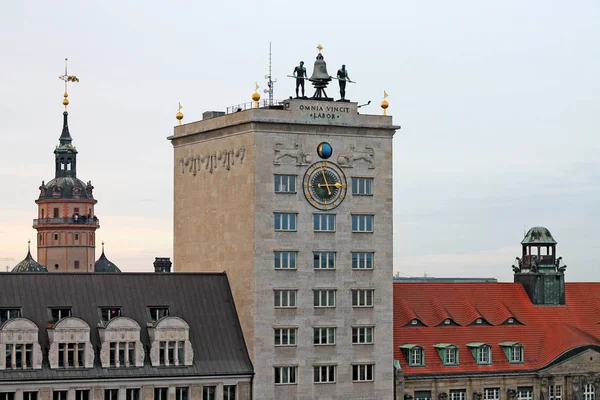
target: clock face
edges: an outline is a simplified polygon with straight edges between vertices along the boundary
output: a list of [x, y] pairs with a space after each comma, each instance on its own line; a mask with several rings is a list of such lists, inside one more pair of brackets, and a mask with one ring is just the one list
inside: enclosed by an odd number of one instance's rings
[[313, 164], [309, 167], [304, 175], [303, 184], [303, 188], [304, 194], [307, 200], [311, 205], [320, 210], [330, 210], [336, 208], [344, 200], [347, 190], [347, 184], [345, 175], [339, 166], [331, 162], [326, 161], [322, 161]]

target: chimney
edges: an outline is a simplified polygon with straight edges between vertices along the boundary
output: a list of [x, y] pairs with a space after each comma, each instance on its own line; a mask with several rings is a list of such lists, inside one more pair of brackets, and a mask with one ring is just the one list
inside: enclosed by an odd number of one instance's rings
[[155, 273], [170, 273], [171, 271], [172, 261], [171, 263], [170, 258], [164, 258], [156, 257], [155, 260], [154, 265]]

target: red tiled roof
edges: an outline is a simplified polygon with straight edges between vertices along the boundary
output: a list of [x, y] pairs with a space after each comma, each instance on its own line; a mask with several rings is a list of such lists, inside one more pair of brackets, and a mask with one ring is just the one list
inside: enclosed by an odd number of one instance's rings
[[[541, 369], [566, 351], [582, 346], [591, 345], [600, 346], [600, 283], [566, 283], [565, 288], [566, 306], [536, 306], [532, 304], [522, 285], [518, 283], [485, 282], [481, 283], [394, 283], [394, 358], [399, 360], [406, 375], [533, 370]], [[444, 366], [434, 346], [439, 343], [449, 343], [459, 346], [459, 366]], [[400, 348], [404, 344], [417, 344], [424, 347], [425, 367], [410, 367]], [[473, 342], [487, 343], [492, 346], [492, 365], [478, 365], [466, 345]], [[524, 346], [524, 364], [510, 364], [499, 344], [502, 342], [518, 342]], [[426, 326], [410, 326], [409, 322], [416, 317]], [[470, 325], [478, 318], [482, 318], [491, 325]], [[445, 325], [441, 322], [446, 318], [450, 318], [460, 326]], [[506, 322], [511, 316], [519, 322], [509, 326]]]

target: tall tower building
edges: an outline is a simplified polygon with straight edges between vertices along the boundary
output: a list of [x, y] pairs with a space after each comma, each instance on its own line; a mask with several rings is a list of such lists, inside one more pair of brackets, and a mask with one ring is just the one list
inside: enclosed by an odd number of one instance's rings
[[[327, 76], [323, 57], [319, 52], [313, 76], [320, 99], [295, 98], [274, 106], [259, 107], [259, 94], [253, 93], [254, 108], [234, 107], [225, 112], [205, 112], [201, 121], [177, 126], [170, 138], [174, 147], [174, 265], [177, 272], [208, 271], [227, 271], [249, 351], [255, 368], [254, 393], [259, 399], [389, 399], [393, 398], [392, 231], [392, 138], [397, 128], [389, 116], [359, 114], [357, 103], [346, 101], [332, 102], [324, 92]], [[198, 293], [198, 306], [202, 307], [202, 293]]]
[[94, 207], [97, 202], [93, 196], [93, 187], [90, 180], [86, 183], [77, 178], [77, 151], [69, 131], [67, 107], [69, 103], [67, 89], [67, 82], [78, 82], [77, 76], [68, 75], [65, 67], [65, 74], [61, 77], [65, 82], [63, 122], [62, 132], [55, 150], [55, 178], [46, 183], [42, 181], [39, 197], [36, 201], [38, 208], [38, 218], [33, 220], [33, 226], [37, 231], [37, 259], [40, 264], [46, 266], [49, 272], [93, 272], [95, 261], [95, 232], [99, 227], [99, 221], [95, 214]]

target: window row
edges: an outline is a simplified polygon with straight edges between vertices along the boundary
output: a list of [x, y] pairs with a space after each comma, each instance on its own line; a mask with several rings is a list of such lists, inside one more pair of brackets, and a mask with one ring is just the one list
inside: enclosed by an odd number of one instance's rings
[[[275, 308], [297, 308], [297, 294], [298, 290], [294, 289], [274, 289], [274, 304]], [[313, 304], [315, 308], [331, 308], [336, 307], [336, 297], [337, 289], [313, 289]], [[374, 307], [374, 289], [352, 289], [351, 294], [352, 306], [356, 308], [367, 307]]]
[[[483, 400], [502, 400], [500, 388], [483, 388]], [[516, 391], [516, 398], [519, 400], [533, 400], [533, 387], [518, 387]], [[548, 387], [549, 391], [549, 400], [563, 400], [563, 390], [562, 385], [551, 385]], [[467, 396], [466, 389], [450, 389], [448, 395], [449, 400], [467, 400]], [[595, 400], [595, 389], [593, 384], [585, 384], [583, 400]], [[432, 396], [431, 391], [415, 391], [413, 396], [415, 400], [432, 400]]]
[[[73, 316], [72, 308], [67, 306], [63, 307], [52, 307], [48, 308], [48, 324], [54, 324], [64, 318]], [[117, 306], [111, 307], [98, 307], [98, 316], [102, 322], [107, 322], [116, 317], [121, 316], [121, 307]], [[11, 319], [24, 317], [20, 308], [11, 307], [13, 308], [0, 308], [0, 325]], [[169, 316], [169, 306], [156, 306], [147, 308], [150, 320], [157, 321], [164, 317]]]
[[[441, 343], [433, 346], [438, 354], [439, 357], [444, 365], [451, 366], [459, 365], [459, 347], [452, 344]], [[484, 365], [488, 365], [492, 364], [492, 349], [490, 345], [482, 343], [470, 343], [466, 345], [477, 364]], [[409, 366], [425, 366], [425, 352], [422, 346], [410, 344], [400, 346], [405, 356]], [[524, 362], [524, 353], [522, 344], [515, 342], [503, 342], [499, 344], [509, 362], [515, 364], [519, 364]]]
[[[298, 214], [294, 212], [274, 212], [274, 227], [275, 231], [297, 231], [297, 224]], [[316, 232], [336, 232], [336, 214], [313, 214], [313, 230]], [[371, 233], [374, 229], [374, 215], [366, 214], [352, 214], [352, 232], [357, 233]]]
[[[297, 175], [280, 175], [278, 174], [274, 176], [274, 193], [296, 193], [296, 183]], [[373, 178], [369, 177], [351, 177], [352, 195], [365, 196], [373, 195]]]
[[[321, 365], [313, 365], [313, 383], [336, 383], [337, 379], [337, 372], [338, 366], [335, 364], [325, 364]], [[294, 385], [298, 383], [298, 366], [276, 366], [274, 369], [274, 383], [277, 385]], [[374, 380], [374, 373], [375, 365], [370, 363], [360, 364], [351, 364], [352, 382], [370, 382]]]
[[[282, 328], [274, 328], [274, 346], [297, 346], [298, 328], [296, 327], [284, 327]], [[326, 345], [336, 345], [336, 339], [337, 327], [313, 327], [313, 343], [315, 346]], [[356, 327], [352, 327], [352, 344], [364, 344], [369, 345], [374, 343], [374, 326], [358, 326]]]
[[[274, 269], [279, 270], [293, 270], [297, 268], [298, 251], [274, 251]], [[313, 251], [313, 268], [329, 270], [336, 269], [336, 251]], [[374, 259], [374, 252], [351, 252], [351, 263], [352, 269], [359, 270], [369, 270], [373, 269]]]

